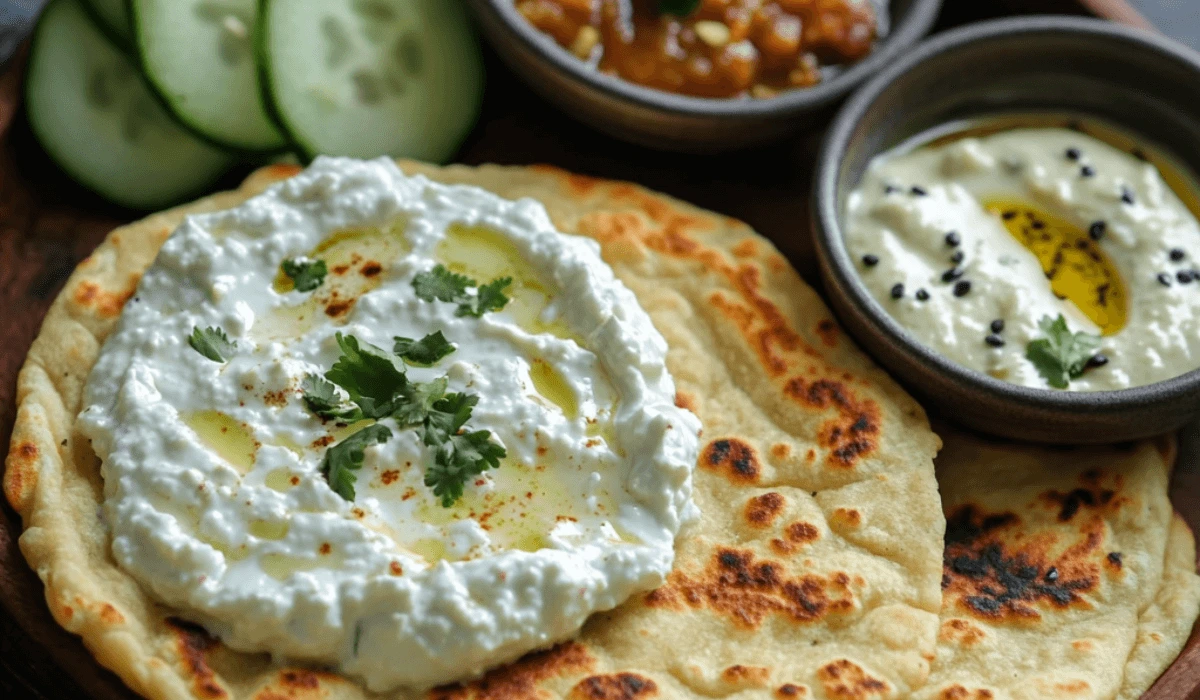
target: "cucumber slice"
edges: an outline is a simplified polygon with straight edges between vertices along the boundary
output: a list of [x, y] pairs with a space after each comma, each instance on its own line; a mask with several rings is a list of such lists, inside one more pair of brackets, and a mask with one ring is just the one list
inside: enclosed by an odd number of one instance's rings
[[200, 140], [174, 123], [151, 93], [128, 57], [116, 48], [91, 21], [77, 0], [51, 0], [44, 12], [33, 37], [26, 84], [26, 109], [32, 129], [48, 154], [76, 180], [114, 202], [131, 208], [154, 209], [183, 199], [209, 185], [234, 162], [231, 155]]
[[264, 152], [282, 149], [288, 141], [267, 116], [253, 55], [252, 35], [257, 13], [257, 0], [130, 0], [136, 45], [144, 74], [177, 119], [203, 137], [233, 149]]
[[132, 27], [127, 6], [127, 0], [83, 0], [85, 9], [90, 13], [100, 28], [113, 40], [125, 49], [132, 45]]
[[479, 48], [461, 0], [262, 0], [258, 41], [259, 63], [278, 121], [309, 158], [322, 153], [366, 158], [387, 155], [442, 162], [452, 157], [478, 117], [485, 77]]

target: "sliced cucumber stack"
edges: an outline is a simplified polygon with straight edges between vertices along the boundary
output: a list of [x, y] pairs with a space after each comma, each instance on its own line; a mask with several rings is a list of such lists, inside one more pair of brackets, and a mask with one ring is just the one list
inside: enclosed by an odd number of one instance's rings
[[482, 97], [484, 76], [480, 51], [460, 0], [262, 0], [257, 43], [259, 66], [278, 122], [308, 157], [325, 154], [368, 158], [387, 154], [443, 163], [455, 153], [477, 118]]
[[123, 47], [128, 47], [132, 45], [132, 29], [127, 6], [127, 0], [83, 0], [85, 9], [91, 14], [100, 27], [116, 42]]
[[51, 0], [43, 14], [32, 42], [26, 86], [26, 107], [31, 127], [47, 152], [75, 179], [114, 202], [133, 208], [151, 209], [174, 203], [207, 187], [234, 162], [230, 154], [196, 138], [173, 121], [147, 87], [134, 64], [91, 21], [77, 0]]
[[146, 77], [178, 120], [205, 138], [234, 149], [263, 152], [281, 150], [288, 141], [267, 116], [252, 47], [258, 0], [131, 0], [130, 5], [137, 51]]

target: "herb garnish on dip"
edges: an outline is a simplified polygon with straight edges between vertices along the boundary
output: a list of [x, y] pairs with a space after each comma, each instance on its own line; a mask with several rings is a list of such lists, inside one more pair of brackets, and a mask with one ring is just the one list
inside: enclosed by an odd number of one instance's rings
[[1160, 382], [1200, 366], [1200, 223], [1142, 152], [1128, 153], [1080, 131], [1064, 128], [1014, 128], [915, 148], [902, 147], [876, 158], [848, 202], [847, 244], [867, 287], [896, 320], [932, 349], [965, 366], [1024, 386], [1082, 391], [1113, 390]]

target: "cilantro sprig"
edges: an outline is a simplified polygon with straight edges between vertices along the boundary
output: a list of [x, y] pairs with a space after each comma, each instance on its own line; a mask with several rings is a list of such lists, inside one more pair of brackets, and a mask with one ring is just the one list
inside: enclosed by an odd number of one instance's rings
[[365, 447], [386, 443], [393, 435], [387, 427], [377, 424], [372, 424], [353, 434], [327, 450], [320, 465], [320, 471], [326, 478], [332, 489], [347, 501], [354, 500], [355, 494], [356, 472], [362, 468], [365, 458]]
[[195, 326], [192, 333], [188, 338], [189, 345], [200, 354], [213, 362], [224, 363], [236, 353], [237, 347], [236, 341], [230, 340], [223, 330], [217, 327], [209, 327], [202, 330]]
[[1056, 320], [1044, 315], [1039, 322], [1039, 327], [1047, 337], [1031, 341], [1027, 346], [1026, 357], [1052, 388], [1065, 389], [1069, 386], [1069, 382], [1082, 376], [1090, 361], [1100, 346], [1100, 337], [1091, 334], [1071, 332], [1063, 316], [1059, 315]]
[[[514, 282], [511, 277], [498, 278], [482, 286], [467, 276], [452, 272], [444, 266], [439, 264], [430, 271], [418, 274], [412, 282], [417, 297], [427, 302], [440, 301], [458, 304], [456, 315], [461, 317], [468, 316], [478, 318], [488, 312], [502, 310], [510, 298], [503, 293]], [[469, 291], [475, 289], [474, 295]]]
[[[395, 354], [348, 335], [336, 334], [341, 356], [324, 376], [308, 375], [300, 384], [307, 407], [320, 417], [351, 423], [366, 419], [393, 419], [401, 429], [419, 429], [424, 444], [432, 450], [432, 465], [428, 467], [424, 480], [446, 508], [461, 498], [467, 481], [487, 470], [498, 467], [507, 450], [491, 440], [490, 431], [470, 431], [466, 427], [479, 396], [462, 393], [447, 393], [448, 381], [445, 376], [429, 382], [411, 382], [406, 373], [405, 362], [428, 367], [456, 350], [440, 331], [416, 340], [396, 337]], [[322, 472], [334, 490], [348, 500], [353, 499], [356, 474], [365, 460], [365, 448], [391, 439], [391, 431], [377, 423], [328, 449], [322, 462]]]
[[320, 287], [328, 273], [328, 269], [325, 261], [298, 257], [284, 260], [281, 266], [282, 270], [292, 281], [295, 289], [300, 292], [307, 292], [312, 291]]

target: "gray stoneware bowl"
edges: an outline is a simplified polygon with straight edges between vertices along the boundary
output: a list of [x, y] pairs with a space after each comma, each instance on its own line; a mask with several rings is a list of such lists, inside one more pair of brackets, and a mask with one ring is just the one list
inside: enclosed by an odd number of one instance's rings
[[965, 368], [926, 348], [891, 318], [865, 287], [843, 241], [842, 222], [845, 197], [854, 189], [872, 158], [910, 138], [945, 123], [1008, 112], [1069, 112], [1104, 120], [1146, 138], [1200, 174], [1200, 54], [1159, 36], [1097, 20], [1061, 17], [1032, 17], [980, 23], [942, 34], [920, 45], [873, 79], [848, 101], [831, 126], [818, 160], [812, 211], [817, 250], [828, 297], [847, 329], [873, 356], [935, 412], [974, 429], [1005, 438], [1060, 444], [1115, 443], [1163, 433], [1183, 425], [1200, 414], [1200, 370], [1160, 383], [1118, 391], [1070, 392], [1017, 386]]
[[846, 93], [905, 53], [930, 30], [943, 0], [894, 0], [890, 1], [891, 29], [868, 57], [813, 88], [789, 91], [777, 97], [763, 100], [694, 98], [647, 88], [598, 72], [533, 27], [515, 10], [515, 0], [469, 0], [485, 36], [503, 59], [541, 96], [586, 124], [618, 138], [656, 149], [701, 153], [722, 152], [766, 143], [808, 127], [820, 127]]

